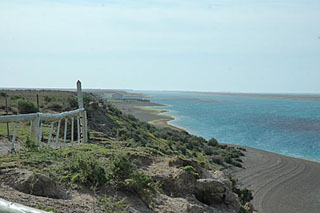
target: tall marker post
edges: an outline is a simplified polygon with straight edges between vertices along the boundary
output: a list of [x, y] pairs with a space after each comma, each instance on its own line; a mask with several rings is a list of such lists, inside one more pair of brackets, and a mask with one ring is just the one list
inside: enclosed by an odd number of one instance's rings
[[[88, 141], [87, 132], [87, 126], [86, 115], [84, 111], [81, 115], [80, 120], [81, 132], [83, 136], [83, 142], [87, 142]], [[78, 79], [77, 84], [77, 89], [78, 105], [79, 109], [83, 109], [84, 108], [82, 92], [81, 82]]]

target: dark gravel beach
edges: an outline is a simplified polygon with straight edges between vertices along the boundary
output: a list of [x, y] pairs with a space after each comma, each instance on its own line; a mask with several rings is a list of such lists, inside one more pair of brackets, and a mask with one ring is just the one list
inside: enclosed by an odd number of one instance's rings
[[290, 157], [261, 150], [245, 147], [247, 150], [246, 155], [243, 159], [245, 169], [237, 169], [232, 172], [241, 183], [254, 191], [254, 197], [253, 204], [256, 209], [265, 213], [318, 213], [320, 208], [320, 163], [296, 158]]

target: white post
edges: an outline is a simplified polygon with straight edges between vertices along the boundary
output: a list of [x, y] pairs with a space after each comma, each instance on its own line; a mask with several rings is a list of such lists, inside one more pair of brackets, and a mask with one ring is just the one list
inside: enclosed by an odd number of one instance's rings
[[[87, 134], [85, 126], [86, 119], [85, 118], [85, 113], [81, 113], [80, 121], [81, 131], [83, 138], [83, 142], [87, 142], [87, 136], [86, 136]], [[78, 79], [77, 84], [77, 91], [78, 103], [78, 107], [81, 108], [79, 109], [84, 108], [82, 92], [81, 82]]]
[[78, 141], [78, 145], [80, 145], [80, 117], [78, 114], [77, 119], [77, 131]]
[[65, 122], [64, 135], [64, 141], [63, 145], [65, 148], [66, 145], [67, 131], [68, 120], [69, 119], [65, 118]]
[[42, 124], [41, 122], [40, 127], [39, 140], [39, 146], [40, 148], [42, 137], [43, 123]]
[[81, 83], [78, 79], [77, 84], [77, 91], [78, 103], [78, 107], [80, 108], [84, 108], [82, 93], [82, 90]]
[[31, 129], [31, 141], [35, 144], [39, 143], [38, 142], [39, 136], [39, 132], [40, 116], [38, 112], [35, 118], [32, 122]]
[[85, 110], [84, 113], [84, 136], [83, 134], [84, 138], [84, 141], [85, 143], [88, 142], [88, 136], [87, 121], [87, 114]]
[[48, 146], [50, 147], [51, 140], [54, 126], [54, 122], [51, 122], [50, 133], [49, 131], [48, 142]]
[[57, 131], [56, 140], [56, 148], [58, 148], [59, 137], [61, 122], [61, 120], [59, 120], [58, 123]]
[[71, 120], [71, 143], [73, 147], [74, 135], [74, 117], [72, 117]]

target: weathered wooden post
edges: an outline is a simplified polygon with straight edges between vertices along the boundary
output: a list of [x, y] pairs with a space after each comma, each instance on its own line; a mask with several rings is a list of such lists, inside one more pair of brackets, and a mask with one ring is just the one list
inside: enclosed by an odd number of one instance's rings
[[56, 137], [56, 148], [58, 148], [59, 138], [60, 130], [61, 122], [61, 118], [58, 122], [58, 124], [56, 134], [57, 134]]
[[78, 145], [80, 145], [80, 141], [81, 143], [80, 138], [80, 117], [78, 114], [77, 119], [77, 133]]
[[[8, 97], [7, 93], [5, 93], [5, 97], [6, 107], [6, 115], [8, 115]], [[8, 140], [10, 140], [10, 134], [9, 123], [7, 123], [7, 132]]]
[[[82, 112], [81, 115], [80, 120], [81, 132], [83, 136], [83, 142], [87, 142], [87, 136], [86, 121], [86, 117], [85, 112]], [[79, 109], [83, 109], [84, 108], [82, 92], [81, 82], [78, 79], [77, 84], [77, 89], [78, 105]]]
[[37, 104], [37, 111], [40, 112], [40, 107], [39, 96], [40, 95], [36, 94]]
[[39, 140], [38, 138], [39, 142], [38, 140], [39, 148], [41, 145], [42, 138], [43, 128], [43, 124], [41, 121], [40, 127]]
[[73, 147], [74, 135], [74, 117], [72, 117], [71, 120], [71, 143]]
[[11, 152], [14, 153], [15, 151], [15, 143], [17, 132], [17, 127], [18, 129], [17, 123], [14, 123], [14, 132], [11, 145]]
[[66, 146], [67, 132], [68, 118], [65, 118], [65, 125], [64, 134], [64, 138], [63, 147], [65, 147]]
[[54, 122], [51, 122], [50, 130], [48, 138], [48, 142], [46, 143], [48, 143], [48, 147], [50, 147], [51, 140], [54, 126]]
[[31, 139], [32, 143], [37, 144], [38, 144], [40, 127], [39, 129], [40, 125], [40, 115], [41, 114], [37, 113], [35, 118], [36, 119], [32, 120], [31, 129]]

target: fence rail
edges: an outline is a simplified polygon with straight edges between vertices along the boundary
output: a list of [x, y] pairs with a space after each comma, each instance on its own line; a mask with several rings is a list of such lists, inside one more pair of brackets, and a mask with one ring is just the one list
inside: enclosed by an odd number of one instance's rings
[[30, 137], [31, 141], [40, 146], [42, 138], [43, 128], [43, 122], [51, 122], [49, 135], [47, 143], [49, 147], [51, 144], [55, 122], [57, 122], [55, 144], [57, 148], [59, 144], [59, 138], [61, 123], [62, 120], [64, 120], [64, 129], [63, 146], [66, 146], [67, 134], [68, 128], [68, 124], [69, 118], [71, 121], [71, 136], [70, 140], [72, 145], [74, 144], [74, 123], [76, 118], [78, 144], [82, 143], [81, 142], [81, 135], [82, 137], [82, 142], [88, 142], [87, 127], [87, 116], [86, 111], [84, 108], [82, 94], [81, 83], [79, 80], [77, 83], [77, 89], [78, 103], [79, 109], [60, 113], [33, 113], [29, 114], [9, 115], [0, 116], [0, 123], [14, 123], [14, 131], [13, 136], [11, 142], [11, 151], [15, 151], [15, 144], [18, 128], [18, 123], [21, 122], [31, 121], [31, 126]]
[[0, 123], [20, 122], [23, 121], [31, 121], [37, 118], [37, 117], [41, 120], [52, 121], [66, 118], [73, 117], [83, 112], [85, 112], [85, 110], [83, 107], [82, 109], [78, 109], [76, 110], [59, 113], [36, 113], [24, 114], [12, 115], [8, 115], [0, 116]]

